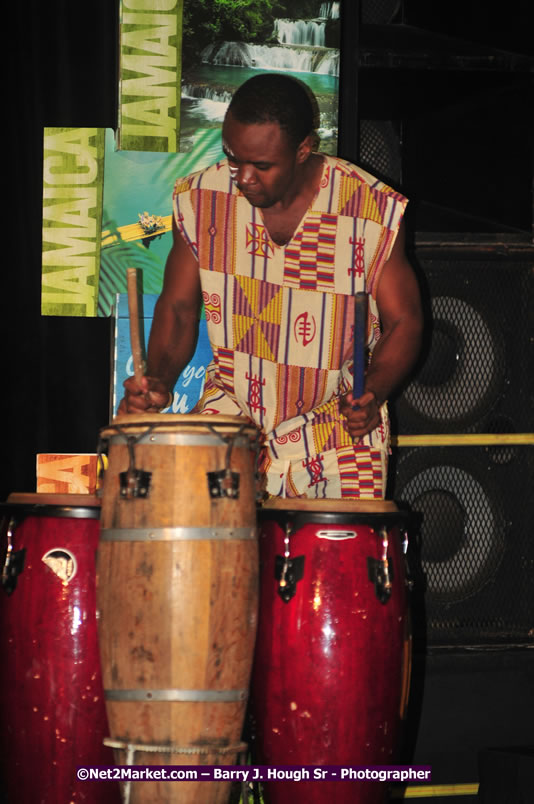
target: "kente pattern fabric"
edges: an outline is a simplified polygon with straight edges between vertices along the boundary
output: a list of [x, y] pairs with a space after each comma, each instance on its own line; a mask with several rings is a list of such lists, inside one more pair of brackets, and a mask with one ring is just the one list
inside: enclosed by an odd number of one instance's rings
[[242, 415], [251, 419], [262, 432], [261, 472], [268, 495], [351, 498], [383, 498], [389, 446], [389, 424], [386, 404], [381, 408], [381, 423], [377, 429], [353, 444], [338, 410], [339, 396], [352, 388], [352, 351], [355, 293], [365, 290], [368, 295], [367, 345], [369, 359], [381, 333], [375, 294], [382, 267], [390, 254], [408, 200], [383, 183], [346, 161], [323, 155], [323, 171], [319, 190], [288, 244], [280, 247], [271, 240], [260, 209], [251, 205], [232, 182], [226, 160], [175, 182], [174, 211], [177, 226], [199, 262], [204, 306], [214, 358], [207, 371], [203, 394], [196, 408], [197, 412]]

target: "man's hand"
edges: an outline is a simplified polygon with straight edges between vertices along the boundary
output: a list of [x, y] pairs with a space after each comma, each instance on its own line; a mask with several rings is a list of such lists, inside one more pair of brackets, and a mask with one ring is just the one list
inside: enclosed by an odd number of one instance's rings
[[[382, 333], [374, 348], [371, 360], [365, 375], [365, 392], [356, 400], [350, 392], [340, 399], [340, 411], [346, 418], [346, 427], [353, 440], [360, 438], [380, 425], [380, 406], [408, 376], [418, 356], [421, 342], [423, 320], [418, 283], [412, 268], [404, 252], [404, 227], [402, 223], [389, 258], [383, 267], [379, 278], [376, 298]], [[357, 406], [357, 410], [352, 410], [353, 405]]]
[[125, 394], [119, 405], [118, 413], [122, 414], [129, 413], [151, 413], [158, 412], [169, 404], [169, 391], [161, 381], [156, 378], [144, 376], [141, 380], [141, 385], [137, 383], [135, 377], [132, 376], [124, 382]]
[[[380, 423], [380, 408], [374, 393], [371, 391], [367, 391], [360, 397], [355, 400], [351, 391], [340, 398], [339, 408], [341, 413], [346, 419], [346, 427], [352, 439], [356, 440], [375, 429]], [[358, 406], [353, 411], [353, 405]]]

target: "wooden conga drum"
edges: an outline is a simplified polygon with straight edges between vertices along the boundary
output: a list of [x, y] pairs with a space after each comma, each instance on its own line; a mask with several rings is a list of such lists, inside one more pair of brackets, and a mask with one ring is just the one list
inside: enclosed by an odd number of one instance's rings
[[113, 764], [113, 752], [102, 743], [108, 733], [99, 660], [95, 611], [95, 553], [98, 545], [100, 502], [90, 495], [13, 494], [0, 507], [2, 518], [2, 588], [0, 592], [0, 687], [2, 722], [0, 733], [0, 758], [2, 789], [9, 804], [66, 804], [70, 802], [113, 804], [120, 802], [120, 791], [117, 781], [83, 781], [76, 778], [77, 766], [104, 766]]
[[[119, 417], [100, 434], [107, 446], [109, 464], [103, 482], [101, 535], [97, 564], [98, 571], [97, 592], [102, 669], [111, 738], [119, 765], [234, 765], [242, 749], [241, 734], [247, 701], [257, 621], [258, 573], [254, 437], [257, 432], [239, 418], [230, 416], [145, 414]], [[129, 802], [167, 802], [223, 804], [230, 794], [229, 782], [133, 782], [126, 792]]]
[[[404, 516], [392, 502], [276, 499], [259, 510], [260, 544], [260, 608], [251, 697], [254, 760], [257, 764], [276, 766], [331, 765], [356, 766], [393, 764], [409, 685], [410, 637], [401, 530]], [[322, 804], [328, 800], [340, 804], [377, 804], [385, 799], [384, 785], [374, 781], [274, 781], [264, 785], [265, 804]]]

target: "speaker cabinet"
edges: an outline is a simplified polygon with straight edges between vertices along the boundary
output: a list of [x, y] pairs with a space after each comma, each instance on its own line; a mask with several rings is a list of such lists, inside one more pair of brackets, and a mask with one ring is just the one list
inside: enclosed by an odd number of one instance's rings
[[359, 164], [377, 177], [396, 187], [400, 186], [402, 179], [402, 163], [401, 140], [398, 126], [393, 121], [383, 120], [361, 120], [359, 124], [359, 139], [360, 157]]
[[392, 406], [393, 429], [400, 434], [437, 433], [511, 433], [532, 431], [532, 414], [534, 397], [532, 296], [533, 284], [532, 263], [500, 258], [490, 254], [486, 257], [477, 253], [476, 258], [416, 259], [426, 316], [426, 326], [421, 357], [411, 382]]
[[394, 21], [399, 14], [402, 6], [401, 0], [361, 0], [360, 4], [361, 12], [361, 20], [362, 24], [382, 25], [388, 24]]
[[532, 780], [534, 776], [534, 746], [531, 741], [530, 745], [486, 749], [479, 754], [479, 772], [480, 778], [479, 797], [479, 804], [503, 804], [508, 801], [518, 804], [528, 804], [532, 797]]
[[[490, 797], [486, 781], [497, 782], [480, 763], [481, 756], [497, 758], [491, 749], [516, 746], [523, 755], [525, 746], [532, 745], [532, 713], [534, 705], [534, 651], [506, 646], [502, 649], [478, 650], [433, 650], [425, 656], [414, 655], [406, 738], [401, 760], [407, 764], [428, 764], [432, 766], [432, 781], [424, 802], [468, 804], [472, 799], [450, 792], [451, 797], [436, 798], [436, 786], [481, 782], [478, 804], [524, 804], [532, 799], [532, 774], [528, 784], [514, 785], [513, 766], [508, 766], [508, 775], [500, 780], [501, 797]], [[524, 798], [510, 794], [520, 790], [525, 794]], [[420, 796], [424, 791], [423, 785], [418, 791]]]
[[534, 637], [534, 543], [531, 537], [534, 512], [534, 446], [422, 447], [400, 449], [393, 455], [391, 497], [412, 511], [413, 524], [410, 536], [409, 563], [414, 586], [412, 607], [416, 642], [423, 645], [456, 646], [526, 643]]

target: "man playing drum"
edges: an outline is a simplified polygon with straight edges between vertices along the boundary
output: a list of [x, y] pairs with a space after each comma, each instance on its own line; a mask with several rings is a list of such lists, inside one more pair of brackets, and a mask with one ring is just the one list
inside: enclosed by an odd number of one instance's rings
[[[386, 399], [410, 372], [419, 352], [422, 322], [418, 285], [404, 251], [403, 216], [407, 199], [356, 166], [315, 150], [314, 107], [309, 91], [298, 81], [282, 74], [261, 74], [245, 82], [234, 95], [224, 121], [222, 136], [226, 160], [177, 181], [174, 192], [173, 244], [167, 260], [162, 291], [157, 303], [148, 346], [147, 373], [139, 386], [134, 377], [127, 379], [119, 413], [157, 412], [169, 404], [170, 391], [195, 352], [200, 304], [204, 303], [213, 359], [208, 368], [204, 390], [194, 412], [244, 416], [262, 431], [260, 467], [264, 491], [268, 496], [349, 499], [384, 499], [389, 444], [389, 427]], [[363, 394], [354, 400], [352, 368], [355, 293], [368, 293], [367, 341], [368, 361]]]

